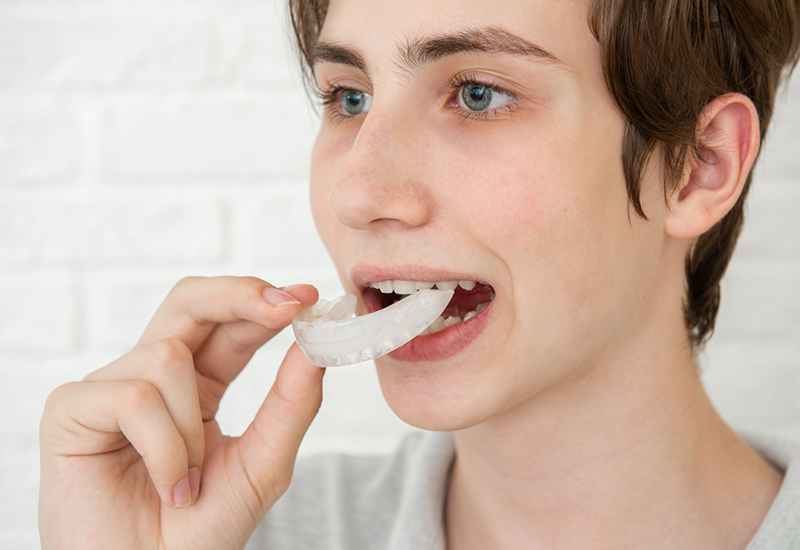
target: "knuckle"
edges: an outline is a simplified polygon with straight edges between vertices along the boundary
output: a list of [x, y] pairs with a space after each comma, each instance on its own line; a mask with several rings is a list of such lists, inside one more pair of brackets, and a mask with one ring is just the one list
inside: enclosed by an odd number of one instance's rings
[[245, 293], [255, 293], [260, 294], [266, 286], [271, 286], [263, 280], [256, 277], [248, 276], [238, 277], [234, 279], [233, 284], [236, 290]]
[[277, 477], [274, 482], [273, 488], [275, 495], [272, 500], [277, 500], [281, 496], [289, 489], [291, 481], [291, 476], [293, 472], [293, 468], [291, 464], [288, 466], [289, 470], [289, 475], [284, 475]]
[[194, 276], [187, 276], [182, 278], [177, 282], [173, 288], [173, 290], [181, 290], [187, 287], [190, 287], [196, 285], [198, 281], [202, 279], [202, 277]]
[[176, 300], [192, 292], [205, 277], [195, 276], [187, 276], [180, 279], [173, 287], [169, 293], [165, 301]]
[[[237, 356], [252, 355], [255, 351], [267, 338], [262, 338], [260, 333], [257, 338], [251, 333], [244, 335], [238, 332], [232, 331], [223, 331], [225, 342], [232, 353]], [[266, 329], [260, 330], [260, 327], [253, 328], [266, 336]], [[260, 344], [254, 344], [255, 339]]]
[[192, 352], [185, 343], [180, 340], [172, 338], [168, 338], [155, 341], [147, 346], [147, 351], [150, 356], [151, 363], [160, 371], [181, 372], [193, 367], [193, 359]]
[[155, 386], [148, 382], [140, 380], [125, 382], [120, 388], [117, 398], [119, 403], [124, 407], [134, 410], [146, 410], [151, 408], [157, 403], [161, 401], [161, 395]]
[[[189, 427], [183, 435], [187, 447], [196, 450], [194, 452], [203, 453], [204, 431], [202, 424], [201, 423], [193, 424], [193, 425]], [[202, 453], [199, 457], [202, 458]]]
[[163, 472], [173, 471], [173, 469], [180, 469], [188, 460], [186, 447], [182, 439], [176, 436], [172, 436], [158, 442], [157, 444], [142, 450], [140, 454], [148, 465], [148, 469], [153, 473], [154, 467]]
[[69, 382], [54, 389], [48, 396], [45, 402], [44, 411], [45, 416], [50, 412], [51, 412], [58, 402], [63, 398], [74, 391], [81, 383], [79, 382]]

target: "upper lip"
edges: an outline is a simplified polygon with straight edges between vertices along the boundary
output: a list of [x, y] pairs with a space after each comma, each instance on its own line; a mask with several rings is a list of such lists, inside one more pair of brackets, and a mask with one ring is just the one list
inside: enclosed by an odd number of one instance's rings
[[484, 278], [476, 278], [474, 274], [457, 273], [453, 271], [426, 266], [410, 265], [383, 266], [365, 265], [356, 265], [349, 273], [350, 280], [358, 287], [366, 287], [371, 282], [378, 282], [388, 280], [423, 281], [432, 282], [463, 280], [472, 280], [492, 284]]

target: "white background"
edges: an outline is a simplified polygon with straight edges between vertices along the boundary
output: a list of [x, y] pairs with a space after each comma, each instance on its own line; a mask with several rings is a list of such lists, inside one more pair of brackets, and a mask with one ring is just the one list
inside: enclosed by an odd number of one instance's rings
[[[47, 393], [62, 383], [78, 379], [130, 349], [158, 304], [176, 281], [186, 275], [255, 275], [279, 285], [312, 282], [328, 297], [339, 295], [339, 284], [312, 224], [306, 197], [307, 165], [317, 119], [308, 106], [290, 48], [280, 0], [82, 0], [0, 0], [0, 412], [0, 549], [37, 549], [38, 422]], [[723, 303], [716, 336], [701, 359], [708, 391], [725, 417], [737, 428], [770, 432], [800, 440], [800, 126], [800, 76], [793, 89], [783, 92], [750, 199], [748, 222], [737, 255], [723, 284]], [[360, 453], [388, 451], [408, 428], [394, 417], [383, 402], [371, 365], [331, 370], [325, 380], [325, 403], [303, 446], [302, 454], [332, 450]], [[287, 331], [261, 351], [224, 398], [219, 418], [228, 433], [241, 433], [268, 390], [276, 368], [292, 337]]]

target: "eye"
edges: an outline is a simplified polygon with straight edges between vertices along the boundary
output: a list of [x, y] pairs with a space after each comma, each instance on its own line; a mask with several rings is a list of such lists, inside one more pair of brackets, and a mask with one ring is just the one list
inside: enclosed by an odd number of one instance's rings
[[511, 94], [499, 90], [485, 84], [477, 83], [476, 82], [464, 84], [459, 92], [460, 104], [471, 111], [477, 112], [495, 109], [509, 102], [512, 98]]
[[372, 101], [372, 96], [364, 92], [350, 89], [345, 89], [340, 92], [340, 103], [344, 111], [350, 115], [358, 115], [369, 111]]

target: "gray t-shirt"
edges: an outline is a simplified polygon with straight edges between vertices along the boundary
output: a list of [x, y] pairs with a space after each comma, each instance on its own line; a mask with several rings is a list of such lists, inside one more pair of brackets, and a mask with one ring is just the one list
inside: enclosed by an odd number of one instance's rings
[[[394, 455], [379, 457], [361, 457], [330, 455], [306, 458], [298, 462], [290, 488], [269, 512], [248, 543], [247, 550], [445, 550], [445, 540], [442, 520], [449, 475], [455, 454], [452, 434], [431, 432], [408, 436]], [[744, 436], [749, 444], [785, 475], [781, 490], [759, 530], [746, 550], [800, 550], [800, 446], [759, 436]]]

